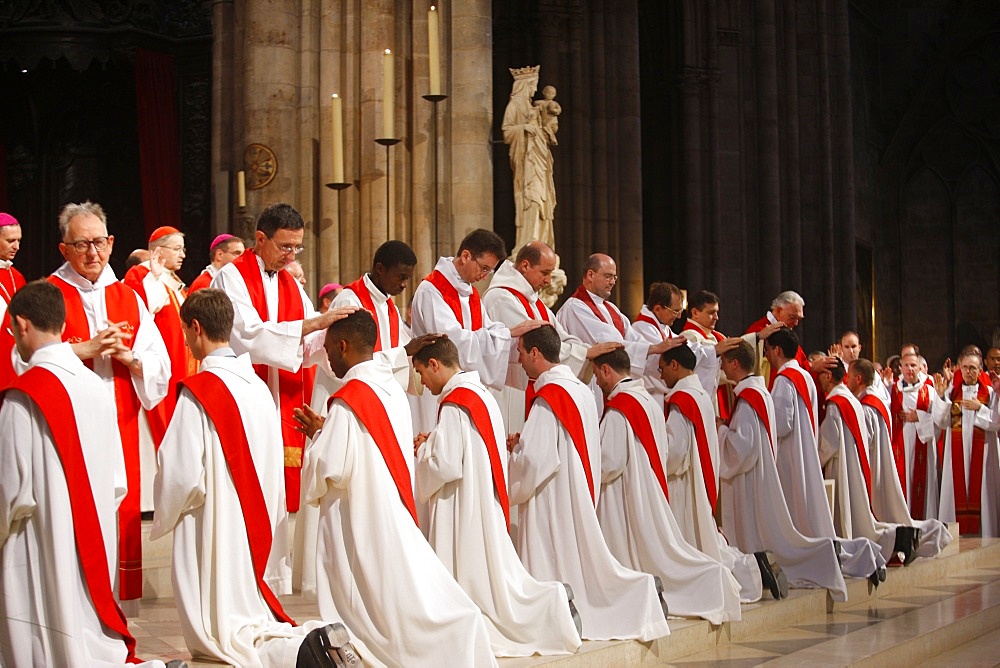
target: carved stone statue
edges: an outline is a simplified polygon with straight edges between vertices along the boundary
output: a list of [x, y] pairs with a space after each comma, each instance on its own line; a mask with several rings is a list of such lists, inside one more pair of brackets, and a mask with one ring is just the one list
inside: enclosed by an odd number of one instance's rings
[[537, 90], [539, 66], [509, 69], [514, 79], [510, 99], [505, 111], [502, 126], [504, 140], [509, 146], [509, 156], [514, 182], [516, 237], [515, 251], [531, 240], [543, 241], [554, 248], [553, 222], [556, 197], [553, 175], [553, 161], [550, 145], [557, 145], [556, 135], [561, 107], [555, 100], [556, 89], [547, 85], [543, 92], [544, 100], [532, 101]]

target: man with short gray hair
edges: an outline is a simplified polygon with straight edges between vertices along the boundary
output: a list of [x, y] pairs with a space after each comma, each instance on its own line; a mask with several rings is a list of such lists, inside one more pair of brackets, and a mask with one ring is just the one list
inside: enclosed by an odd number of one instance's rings
[[[772, 333], [783, 327], [794, 329], [804, 318], [804, 299], [797, 293], [793, 291], [784, 291], [774, 298], [770, 309], [764, 317], [750, 325], [746, 331], [747, 335], [756, 334], [756, 341], [750, 341], [756, 344], [758, 366], [755, 373], [766, 379], [768, 388], [771, 388], [777, 375], [777, 369], [771, 368], [764, 354], [763, 341]], [[794, 359], [805, 369], [809, 370], [812, 366], [800, 345]]]

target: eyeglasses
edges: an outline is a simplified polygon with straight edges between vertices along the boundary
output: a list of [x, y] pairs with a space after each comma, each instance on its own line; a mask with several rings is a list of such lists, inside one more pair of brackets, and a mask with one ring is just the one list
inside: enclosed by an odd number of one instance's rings
[[683, 309], [675, 309], [669, 306], [666, 306], [665, 308], [678, 317], [683, 313]]
[[298, 245], [299, 246], [285, 245], [278, 245], [273, 239], [269, 237], [269, 238], [276, 246], [283, 255], [291, 254], [296, 256], [300, 254], [305, 250], [304, 246]]
[[186, 252], [186, 248], [183, 244], [179, 246], [165, 246], [164, 248], [178, 253], [185, 252]]
[[484, 265], [477, 260], [476, 263], [480, 270], [484, 275], [488, 275], [494, 271], [494, 268], [488, 265]]
[[109, 237], [100, 237], [90, 240], [80, 240], [73, 242], [64, 242], [69, 246], [73, 247], [76, 252], [82, 254], [87, 253], [90, 247], [93, 246], [96, 252], [102, 252], [108, 249], [109, 243]]
[[618, 277], [618, 275], [617, 274], [609, 273], [604, 273], [600, 275], [606, 280], [609, 281], [617, 281]]

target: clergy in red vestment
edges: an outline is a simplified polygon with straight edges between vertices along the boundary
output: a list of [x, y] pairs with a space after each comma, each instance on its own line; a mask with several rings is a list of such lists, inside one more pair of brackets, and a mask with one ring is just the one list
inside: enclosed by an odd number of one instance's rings
[[0, 388], [4, 387], [14, 380], [16, 374], [13, 369], [14, 344], [9, 324], [6, 318], [6, 309], [14, 293], [26, 283], [24, 277], [12, 264], [20, 246], [21, 236], [21, 228], [14, 216], [0, 211]]
[[137, 292], [152, 315], [170, 356], [171, 372], [167, 395], [159, 404], [147, 413], [154, 444], [158, 447], [172, 415], [176, 400], [176, 384], [196, 370], [196, 365], [185, 344], [180, 324], [179, 311], [186, 293], [183, 281], [176, 274], [183, 262], [186, 252], [183, 233], [173, 227], [166, 226], [155, 229], [149, 240], [150, 259], [130, 268], [123, 279], [124, 283]]
[[241, 255], [245, 249], [243, 240], [231, 234], [225, 233], [217, 236], [211, 243], [209, 248], [210, 262], [203, 271], [191, 284], [188, 289], [188, 294], [209, 287], [212, 281], [222, 267], [231, 262]]
[[39, 280], [22, 288], [9, 305], [17, 351], [28, 367], [1, 398], [0, 427], [5, 439], [0, 455], [0, 658], [4, 666], [124, 666], [134, 658], [135, 643], [112, 589], [116, 565], [116, 509], [125, 493], [125, 465], [115, 421], [116, 408], [101, 379], [88, 369], [61, 338], [66, 312], [61, 291], [49, 283]]
[[[706, 290], [699, 290], [688, 296], [688, 316], [681, 333], [693, 346], [696, 351], [701, 347], [706, 347], [714, 351], [715, 355], [721, 357], [725, 352], [735, 349], [738, 344], [738, 339], [734, 337], [726, 337], [717, 330], [720, 310], [720, 301], [718, 295]], [[731, 416], [734, 405], [733, 384], [727, 380], [719, 361], [718, 368], [712, 369], [706, 365], [695, 368], [700, 380], [708, 393], [712, 395], [717, 414], [721, 419], [726, 420]], [[745, 335], [744, 340], [750, 339], [751, 346], [756, 343], [756, 335]]]
[[300, 498], [300, 476], [305, 436], [296, 430], [293, 410], [310, 403], [314, 370], [305, 368], [322, 363], [324, 331], [332, 321], [355, 309], [332, 309], [323, 314], [317, 313], [301, 286], [284, 267], [305, 249], [302, 245], [305, 223], [298, 211], [286, 203], [276, 203], [265, 208], [258, 218], [255, 235], [255, 246], [221, 269], [211, 285], [226, 292], [233, 302], [235, 313], [231, 344], [237, 354], [249, 353], [258, 375], [268, 384], [281, 422], [285, 468], [286, 502], [290, 513], [298, 510]]
[[61, 290], [66, 303], [66, 326], [62, 339], [71, 343], [75, 353], [103, 379], [107, 393], [114, 398], [118, 409], [118, 423], [128, 479], [127, 493], [119, 508], [119, 549], [120, 569], [117, 587], [122, 600], [140, 598], [142, 593], [141, 548], [141, 511], [152, 510], [152, 481], [155, 470], [154, 446], [145, 414], [166, 396], [171, 368], [170, 359], [154, 320], [135, 291], [117, 280], [108, 263], [113, 247], [114, 237], [109, 235], [104, 211], [98, 204], [86, 202], [81, 204], [67, 204], [60, 213], [59, 222], [62, 241], [59, 248], [66, 262], [47, 279]]
[[[764, 341], [770, 334], [784, 326], [793, 330], [804, 317], [804, 299], [797, 293], [793, 291], [785, 291], [780, 294], [772, 301], [771, 308], [764, 317], [750, 325], [746, 330], [746, 334], [756, 334], [756, 340], [750, 342], [756, 345], [758, 364], [756, 373], [764, 378], [769, 389], [773, 386], [778, 370], [771, 367], [764, 353]], [[795, 353], [794, 358], [804, 369], [808, 370], [812, 367], [808, 358], [800, 345]]]
[[1000, 471], [998, 467], [997, 433], [1000, 428], [998, 396], [987, 375], [982, 373], [982, 363], [978, 354], [968, 353], [959, 358], [959, 371], [944, 398], [950, 402], [950, 428], [945, 429], [943, 437], [943, 455], [941, 465], [941, 490], [939, 516], [942, 522], [959, 522], [960, 534], [979, 534], [985, 537], [1000, 537]]

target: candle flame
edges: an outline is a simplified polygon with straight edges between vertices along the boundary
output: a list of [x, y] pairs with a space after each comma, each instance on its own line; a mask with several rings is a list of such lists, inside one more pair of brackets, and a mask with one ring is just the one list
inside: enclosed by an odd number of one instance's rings
[[333, 93], [332, 96], [332, 98], [337, 98], [339, 97], [337, 93]]
[[430, 8], [430, 11], [436, 11], [436, 8], [433, 4]]
[[386, 50], [385, 48], [385, 55], [389, 55], [391, 54], [391, 50], [387, 48]]

